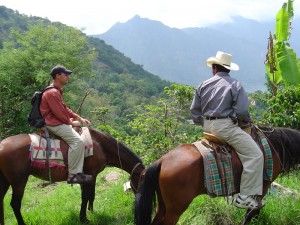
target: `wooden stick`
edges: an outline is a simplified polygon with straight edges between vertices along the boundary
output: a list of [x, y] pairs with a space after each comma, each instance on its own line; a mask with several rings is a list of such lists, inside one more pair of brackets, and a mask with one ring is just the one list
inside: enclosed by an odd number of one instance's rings
[[80, 115], [80, 111], [83, 104], [87, 96], [90, 94], [91, 90], [90, 90], [86, 92], [84, 98], [82, 100], [80, 105], [76, 111], [76, 114]]

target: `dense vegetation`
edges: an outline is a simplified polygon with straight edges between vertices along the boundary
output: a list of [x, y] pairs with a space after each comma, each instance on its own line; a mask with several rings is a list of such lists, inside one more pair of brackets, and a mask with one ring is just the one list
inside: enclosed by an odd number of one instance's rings
[[[144, 70], [141, 65], [133, 64], [131, 60], [102, 41], [96, 38], [88, 37], [78, 30], [59, 23], [54, 23], [40, 18], [24, 16], [4, 7], [0, 7], [0, 17], [3, 24], [3, 39], [1, 39], [0, 63], [1, 67], [0, 76], [0, 139], [4, 138], [10, 135], [32, 131], [25, 120], [30, 107], [30, 99], [34, 91], [42, 89], [51, 81], [49, 72], [54, 65], [61, 64], [74, 70], [69, 84], [65, 87], [64, 98], [67, 104], [75, 111], [79, 110], [80, 115], [89, 118], [92, 122], [93, 126], [105, 131], [128, 144], [139, 153], [144, 153], [149, 162], [160, 156], [177, 143], [182, 142], [193, 141], [201, 135], [201, 128], [192, 126], [188, 124], [189, 115], [188, 111], [194, 89], [190, 86], [171, 84]], [[17, 24], [21, 17], [25, 17], [21, 26]], [[84, 94], [88, 94], [84, 102], [82, 102]]]
[[[125, 117], [133, 106], [142, 103], [146, 104], [156, 100], [163, 93], [164, 87], [170, 84], [143, 70], [141, 66], [133, 64], [129, 59], [100, 40], [86, 37], [83, 33], [73, 28], [57, 23], [52, 24], [48, 21], [30, 17], [22, 16], [15, 12], [2, 6], [0, 12], [2, 37], [1, 42], [1, 70], [0, 74], [1, 86], [0, 94], [1, 98], [0, 112], [1, 116], [0, 128], [1, 126], [0, 138], [21, 132], [28, 132], [28, 127], [26, 121], [30, 99], [33, 92], [46, 86], [50, 81], [49, 71], [57, 63], [76, 70], [70, 84], [65, 91], [65, 98], [70, 107], [76, 111], [87, 89], [91, 91], [82, 109], [84, 116], [90, 117], [103, 108], [109, 107], [108, 118], [116, 124]], [[93, 123], [97, 125], [97, 118], [92, 118]], [[22, 22], [18, 21], [23, 18]]]
[[[94, 127], [105, 131], [129, 145], [143, 160], [147, 164], [158, 158], [174, 146], [180, 143], [196, 141], [200, 136], [203, 128], [189, 125], [189, 107], [193, 94], [193, 87], [169, 83], [145, 71], [141, 65], [136, 65], [128, 58], [99, 39], [88, 37], [78, 30], [59, 23], [55, 23], [36, 17], [27, 17], [4, 7], [0, 7], [0, 127], [0, 139], [23, 132], [32, 132], [26, 121], [26, 116], [29, 110], [31, 96], [33, 92], [46, 86], [51, 80], [49, 74], [50, 69], [57, 64], [62, 64], [74, 70], [71, 81], [65, 88], [64, 99], [71, 108], [92, 121]], [[273, 126], [285, 126], [299, 129], [300, 112], [299, 108], [300, 94], [299, 83], [289, 83], [291, 76], [283, 76], [275, 81], [268, 74], [268, 92], [251, 93], [252, 105], [252, 112], [255, 122]], [[210, 224], [206, 221], [221, 219], [219, 224], [237, 224], [229, 218], [240, 220], [242, 215], [238, 209], [233, 210], [234, 214], [228, 215], [218, 209], [226, 207], [225, 202], [216, 201], [201, 197], [196, 199], [190, 208], [193, 212], [187, 211], [180, 220], [180, 224], [198, 224], [199, 220], [203, 224]], [[114, 204], [110, 204], [99, 214], [94, 217], [94, 223], [99, 224], [132, 224], [132, 215], [129, 209], [132, 203], [121, 194], [116, 194], [123, 202], [113, 211]], [[273, 214], [273, 209], [263, 214], [261, 225], [266, 223], [274, 218], [288, 224], [293, 224], [290, 218], [295, 218], [298, 214], [294, 215], [292, 210], [282, 217], [278, 214]], [[275, 62], [283, 66], [290, 57], [275, 56], [281, 49], [275, 48], [275, 52], [269, 54], [274, 56]], [[115, 193], [115, 187], [106, 185], [99, 187], [107, 198]], [[62, 211], [67, 217], [68, 222], [75, 224], [73, 216], [76, 220], [78, 209], [66, 214], [67, 209]], [[46, 223], [44, 218], [28, 213], [32, 224]], [[37, 214], [43, 215], [49, 203], [56, 202], [51, 197], [40, 208]], [[296, 202], [289, 200], [293, 208], [300, 209]], [[299, 61], [294, 54], [292, 59], [297, 62], [295, 68], [299, 68]], [[65, 193], [60, 190], [58, 194], [73, 195], [73, 190]], [[79, 206], [79, 193], [76, 192], [77, 202], [72, 203]], [[119, 209], [126, 205], [126, 215]], [[272, 208], [278, 207], [271, 197]], [[58, 219], [51, 223], [66, 224]], [[88, 95], [80, 109], [84, 94]], [[198, 214], [202, 215], [207, 214], [206, 218], [199, 218]], [[290, 24], [292, 18], [282, 21]], [[112, 188], [114, 193], [106, 192], [108, 188]], [[107, 211], [113, 212], [113, 216], [105, 213]], [[25, 208], [30, 207], [34, 203], [30, 202]], [[100, 203], [96, 208], [104, 207]], [[279, 44], [275, 41], [271, 46]], [[34, 200], [40, 203], [42, 199]], [[9, 216], [13, 213], [8, 210]], [[288, 39], [282, 42], [288, 43]], [[132, 194], [128, 199], [132, 200]], [[54, 207], [50, 211], [56, 211]], [[51, 188], [48, 192], [53, 193]], [[6, 197], [6, 206], [8, 202]]]
[[289, 127], [300, 130], [300, 111], [299, 106], [300, 102], [300, 60], [294, 51], [290, 46], [289, 41], [292, 29], [292, 22], [294, 14], [293, 4], [293, 0], [288, 0], [288, 2], [283, 4], [282, 8], [278, 12], [276, 16], [276, 27], [274, 35], [269, 34], [269, 40], [265, 65], [267, 73], [266, 74], [268, 92], [256, 97], [258, 98], [260, 103], [264, 103], [266, 107], [266, 111], [262, 115], [264, 123], [274, 126]]
[[[19, 13], [1, 6], [0, 11], [1, 30], [0, 73], [0, 140], [10, 135], [32, 131], [27, 123], [26, 118], [30, 105], [30, 99], [33, 92], [46, 86], [51, 80], [49, 74], [50, 69], [57, 64], [62, 64], [74, 70], [71, 81], [65, 88], [64, 99], [73, 110], [90, 119], [94, 127], [106, 131], [127, 144], [138, 153], [147, 164], [158, 158], [179, 143], [196, 141], [201, 135], [202, 128], [189, 125], [189, 107], [193, 94], [193, 87], [185, 85], [172, 84], [144, 70], [142, 65], [136, 65], [128, 58], [100, 39], [89, 37], [77, 29], [36, 17], [28, 17]], [[299, 60], [289, 46], [288, 41], [290, 35], [293, 13], [293, 1], [289, 1], [277, 14], [276, 32], [273, 38], [270, 33], [266, 67], [267, 71], [267, 92], [256, 92], [249, 95], [252, 103], [251, 112], [255, 122], [264, 125], [299, 128], [299, 100], [300, 92], [298, 79], [299, 75]], [[88, 95], [83, 103], [84, 94]]]

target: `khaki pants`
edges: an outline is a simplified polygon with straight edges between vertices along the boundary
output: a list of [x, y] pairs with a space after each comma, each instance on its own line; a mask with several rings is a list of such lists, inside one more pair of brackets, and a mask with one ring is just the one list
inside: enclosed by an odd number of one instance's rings
[[263, 172], [264, 158], [262, 153], [260, 149], [254, 140], [236, 124], [235, 125], [229, 117], [224, 119], [208, 120], [204, 120], [204, 131], [211, 133], [215, 135], [226, 142], [233, 147], [236, 151], [243, 165], [243, 170], [241, 178], [240, 193], [243, 195], [262, 195], [263, 181]]
[[50, 131], [56, 135], [60, 137], [69, 145], [68, 158], [68, 165], [69, 173], [74, 174], [78, 173], [82, 173], [83, 169], [84, 157], [84, 143], [82, 137], [73, 129], [71, 125], [61, 124], [63, 125], [53, 126], [47, 126], [49, 130]]

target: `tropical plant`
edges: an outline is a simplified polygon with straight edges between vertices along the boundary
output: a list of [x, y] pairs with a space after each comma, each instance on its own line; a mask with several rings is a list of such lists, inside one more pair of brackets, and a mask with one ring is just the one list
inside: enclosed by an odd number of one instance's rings
[[268, 102], [269, 106], [267, 110], [264, 114], [264, 118], [273, 126], [282, 127], [289, 127], [294, 128], [300, 130], [300, 101], [299, 103], [300, 95], [300, 86], [299, 85], [295, 86], [287, 86], [283, 88], [278, 89], [276, 96], [269, 99]]
[[296, 54], [290, 46], [288, 41], [291, 34], [291, 27], [293, 16], [293, 0], [288, 0], [288, 2], [283, 4], [282, 8], [279, 11], [276, 16], [275, 34], [273, 38], [270, 33], [269, 39], [267, 57], [265, 64], [267, 72], [267, 87], [270, 92], [270, 94], [266, 96], [265, 101], [268, 107], [263, 116], [267, 124], [274, 126], [278, 126], [291, 127], [296, 129], [300, 128], [298, 121], [299, 121], [299, 106], [300, 74], [299, 59], [297, 59]]
[[265, 64], [273, 96], [275, 96], [278, 88], [278, 85], [282, 83], [285, 85], [300, 85], [300, 72], [299, 67], [297, 64], [297, 59], [296, 54], [290, 46], [288, 41], [291, 34], [291, 27], [292, 21], [294, 14], [293, 4], [294, 0], [288, 0], [288, 2], [283, 4], [282, 8], [279, 11], [276, 16], [276, 20], [275, 33], [273, 38], [270, 32], [268, 47], [267, 58]]

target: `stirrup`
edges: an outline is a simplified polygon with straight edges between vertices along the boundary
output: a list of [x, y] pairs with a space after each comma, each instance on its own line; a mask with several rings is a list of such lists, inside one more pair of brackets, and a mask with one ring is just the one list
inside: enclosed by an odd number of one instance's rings
[[236, 207], [246, 209], [259, 209], [261, 208], [266, 204], [260, 201], [259, 203], [255, 198], [254, 198], [251, 196], [247, 196], [247, 198], [246, 199], [242, 199], [240, 195], [241, 194], [238, 194], [233, 202]]

